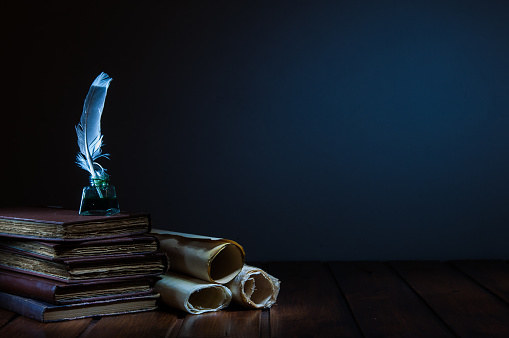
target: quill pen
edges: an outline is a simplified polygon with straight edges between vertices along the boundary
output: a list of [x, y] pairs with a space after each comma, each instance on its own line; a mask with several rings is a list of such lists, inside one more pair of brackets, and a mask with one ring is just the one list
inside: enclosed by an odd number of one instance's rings
[[91, 86], [85, 100], [82, 113], [79, 124], [75, 127], [78, 139], [79, 151], [76, 158], [77, 165], [90, 173], [92, 179], [106, 179], [107, 175], [104, 168], [94, 161], [98, 158], [108, 156], [108, 154], [103, 154], [101, 149], [103, 136], [101, 133], [100, 122], [108, 87], [112, 79], [106, 73], [102, 72], [94, 81]]

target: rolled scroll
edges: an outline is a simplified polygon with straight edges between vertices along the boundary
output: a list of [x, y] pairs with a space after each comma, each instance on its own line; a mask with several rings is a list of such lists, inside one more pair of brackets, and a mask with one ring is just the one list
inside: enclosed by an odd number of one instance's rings
[[259, 309], [260, 308], [268, 308], [275, 303], [280, 289], [280, 281], [262, 270], [253, 266], [245, 265], [241, 271], [233, 280], [225, 285], [231, 290], [233, 299], [237, 303], [247, 307]]
[[197, 279], [171, 272], [164, 275], [160, 275], [161, 279], [155, 283], [154, 291], [160, 294], [160, 300], [165, 304], [171, 307], [180, 309], [189, 313], [194, 314], [217, 311], [222, 309], [229, 305], [232, 299], [231, 291], [223, 285], [210, 283]]
[[160, 250], [164, 251], [168, 256], [170, 263], [170, 270], [206, 281], [222, 284], [226, 283], [233, 279], [242, 269], [245, 259], [245, 253], [242, 247], [237, 243], [231, 240], [180, 233], [156, 229], [152, 229], [151, 234], [156, 236], [160, 243]]

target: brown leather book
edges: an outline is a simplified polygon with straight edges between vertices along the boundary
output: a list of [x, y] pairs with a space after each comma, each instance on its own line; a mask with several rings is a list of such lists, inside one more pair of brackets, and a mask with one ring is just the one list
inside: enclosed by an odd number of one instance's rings
[[0, 248], [0, 268], [38, 276], [68, 283], [77, 283], [89, 281], [103, 281], [114, 278], [117, 279], [128, 279], [136, 277], [154, 277], [167, 272], [169, 265], [167, 255], [161, 252], [146, 254], [123, 255], [99, 257], [77, 258], [55, 261], [56, 260], [43, 259], [34, 254], [9, 248]]
[[120, 298], [99, 301], [60, 305], [55, 305], [28, 298], [1, 292], [0, 293], [0, 307], [19, 314], [26, 317], [43, 322], [51, 322], [82, 318], [97, 316], [101, 316], [122, 314], [153, 310], [157, 308], [156, 302], [160, 294], [152, 294]]
[[141, 234], [149, 232], [151, 227], [150, 216], [148, 213], [130, 213], [122, 212], [116, 215], [110, 216], [80, 216], [77, 210], [72, 210], [59, 208], [39, 207], [10, 207], [8, 208], [0, 208], [0, 236], [16, 237], [20, 238], [39, 239], [50, 241], [78, 241], [119, 237]]
[[139, 254], [144, 254], [154, 252], [159, 249], [159, 241], [153, 236], [142, 235], [140, 236], [122, 237], [98, 240], [63, 242], [53, 242], [7, 237], [0, 237], [0, 248], [18, 250], [22, 253], [29, 253], [37, 257], [45, 259], [60, 261], [71, 259], [101, 256], [99, 257]]
[[98, 301], [102, 300], [143, 295], [152, 293], [153, 288], [154, 278], [135, 278], [128, 280], [116, 280], [75, 283], [71, 284], [17, 272], [0, 269], [0, 291], [11, 294], [34, 299], [52, 304], [58, 305]]

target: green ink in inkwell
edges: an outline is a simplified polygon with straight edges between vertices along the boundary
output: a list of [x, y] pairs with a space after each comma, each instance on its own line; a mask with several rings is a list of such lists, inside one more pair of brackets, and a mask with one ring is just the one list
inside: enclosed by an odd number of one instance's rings
[[120, 212], [116, 194], [116, 190], [114, 186], [109, 184], [109, 175], [104, 173], [104, 177], [95, 179], [90, 177], [90, 185], [83, 188], [81, 203], [79, 213], [82, 215], [113, 215]]

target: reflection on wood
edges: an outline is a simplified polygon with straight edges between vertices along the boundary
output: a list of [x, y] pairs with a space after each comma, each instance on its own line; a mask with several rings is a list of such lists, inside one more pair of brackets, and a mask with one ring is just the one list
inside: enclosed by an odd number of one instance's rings
[[228, 337], [351, 337], [372, 336], [443, 337], [455, 336], [468, 337], [509, 337], [509, 265], [504, 261], [469, 261], [437, 262], [405, 261], [405, 262], [283, 262], [251, 264], [261, 267], [281, 280], [281, 292], [275, 305], [265, 310], [249, 310], [233, 304], [223, 311], [196, 315], [190, 315], [181, 311], [162, 307], [156, 311], [43, 324], [5, 310], [0, 310], [0, 337], [55, 337], [84, 338], [121, 337], [125, 338]]
[[262, 332], [262, 311], [258, 310], [241, 310], [233, 312], [226, 310], [224, 311], [208, 313], [201, 315], [190, 315], [185, 318], [180, 331], [178, 337], [260, 337], [260, 332]]
[[51, 323], [43, 323], [21, 316], [19, 316], [0, 330], [0, 336], [5, 337], [76, 337], [86, 330], [87, 326], [93, 321], [90, 318]]

